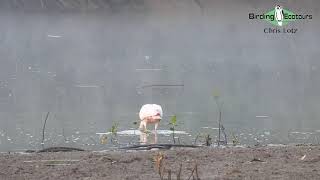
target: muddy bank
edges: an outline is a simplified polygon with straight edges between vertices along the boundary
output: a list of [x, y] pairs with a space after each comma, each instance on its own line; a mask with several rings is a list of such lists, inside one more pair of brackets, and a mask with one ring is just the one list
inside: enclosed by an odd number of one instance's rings
[[162, 159], [163, 174], [166, 180], [170, 169], [172, 179], [176, 179], [181, 163], [181, 179], [188, 179], [197, 164], [197, 173], [193, 172], [194, 178], [207, 179], [312, 179], [320, 179], [320, 146], [287, 146], [285, 147], [234, 148], [173, 148], [169, 150], [129, 151], [116, 151], [94, 152], [90, 151], [80, 152], [35, 153], [25, 154], [9, 153], [2, 153], [0, 156], [0, 179], [53, 179], [124, 179], [160, 179], [158, 172], [159, 159]]

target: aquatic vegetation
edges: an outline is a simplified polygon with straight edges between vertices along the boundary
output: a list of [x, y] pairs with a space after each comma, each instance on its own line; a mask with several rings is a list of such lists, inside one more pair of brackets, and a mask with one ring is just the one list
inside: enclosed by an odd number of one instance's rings
[[110, 129], [105, 133], [99, 133], [100, 135], [100, 144], [107, 144], [107, 140], [109, 139], [108, 134], [110, 137], [110, 142], [113, 144], [118, 144], [118, 140], [117, 138], [118, 132], [118, 128], [119, 124], [117, 123], [113, 123]]
[[118, 123], [114, 123], [110, 129], [109, 132], [111, 132], [112, 135], [116, 136], [117, 135], [118, 127]]
[[117, 140], [118, 142], [117, 138], [118, 128], [119, 124], [117, 123], [113, 123], [112, 127], [109, 129], [109, 131], [111, 134], [111, 138], [110, 139], [111, 143], [116, 144], [117, 144]]
[[173, 130], [176, 125], [177, 127], [177, 117], [175, 114], [171, 119], [169, 124], [172, 125], [172, 128]]
[[[220, 101], [220, 93], [218, 91], [214, 91], [213, 94], [214, 98], [214, 102], [215, 101], [218, 108], [218, 126], [219, 130], [218, 135], [218, 142], [217, 140], [218, 145], [218, 147], [221, 143], [225, 145], [227, 144], [227, 136], [225, 132], [225, 129], [222, 123], [222, 114], [223, 106], [223, 102]], [[221, 133], [225, 134], [224, 135], [224, 140], [221, 140]]]
[[175, 128], [177, 125], [177, 117], [175, 114], [170, 120], [169, 125], [170, 125], [170, 129], [173, 133], [172, 134], [173, 141], [175, 145]]
[[238, 137], [233, 133], [232, 134], [232, 142], [233, 146], [235, 146], [239, 144], [240, 144]]

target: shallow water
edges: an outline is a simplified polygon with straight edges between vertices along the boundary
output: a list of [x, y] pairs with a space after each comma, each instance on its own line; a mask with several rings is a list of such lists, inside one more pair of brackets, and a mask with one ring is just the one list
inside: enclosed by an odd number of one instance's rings
[[[319, 1], [291, 1], [282, 4], [297, 13], [312, 13], [314, 19], [309, 21], [296, 21], [289, 25], [300, 30], [295, 34], [264, 34], [264, 28], [271, 26], [267, 21], [248, 21], [248, 12], [266, 12], [276, 5], [271, 1], [200, 1], [204, 4], [199, 7], [195, 1], [161, 1], [155, 0], [127, 1], [111, 1], [105, 4], [98, 1], [90, 1], [91, 7], [79, 7], [80, 3], [48, 3], [44, 9], [38, 1], [0, 1], [0, 53], [1, 58], [0, 75], [0, 151], [13, 151], [42, 148], [42, 130], [46, 113], [50, 112], [44, 135], [44, 147], [55, 146], [72, 146], [98, 150], [118, 146], [111, 142], [108, 136], [106, 144], [101, 144], [100, 135], [95, 133], [108, 132], [114, 123], [119, 123], [118, 132], [131, 131], [117, 136], [119, 145], [139, 143], [140, 137], [129, 133], [138, 128], [133, 122], [139, 121], [138, 114], [140, 108], [143, 104], [152, 103], [160, 104], [164, 111], [164, 118], [160, 125], [161, 131], [170, 129], [168, 124], [172, 115], [177, 115], [178, 122], [177, 131], [183, 131], [188, 134], [176, 134], [179, 143], [204, 143], [206, 134], [210, 134], [214, 143], [218, 138], [218, 114], [217, 98], [222, 105], [222, 121], [230, 144], [235, 137], [242, 144], [319, 143], [320, 115], [319, 107], [320, 98], [318, 49], [319, 45]], [[172, 134], [160, 133], [157, 141], [173, 143]], [[146, 138], [151, 143], [155, 139], [152, 134]]]
[[[210, 135], [212, 146], [218, 137], [218, 131], [216, 127], [201, 127], [198, 132], [192, 131], [183, 131], [179, 129], [174, 132], [174, 142], [173, 139], [173, 131], [163, 129], [157, 130], [156, 134], [153, 129], [147, 133], [143, 133], [136, 129], [119, 130], [114, 137], [111, 132], [94, 132], [90, 133], [82, 132], [79, 130], [67, 135], [59, 134], [49, 129], [45, 132], [44, 147], [59, 146], [77, 147], [89, 150], [105, 150], [134, 144], [157, 143], [168, 143], [191, 144], [205, 144], [207, 135]], [[284, 141], [280, 141], [277, 132], [273, 131], [252, 129], [251, 131], [245, 130], [234, 131], [233, 133], [236, 139], [227, 131], [229, 145], [233, 145], [233, 140], [236, 140], [238, 146], [257, 145], [262, 145], [277, 146], [282, 144], [297, 143], [308, 143], [319, 144], [320, 133], [316, 131], [301, 132], [295, 131], [288, 133], [288, 139]], [[15, 136], [9, 136], [4, 131], [0, 131], [0, 151], [24, 151], [30, 149], [38, 150], [42, 148], [41, 142], [41, 138], [29, 132], [25, 132], [20, 129], [20, 132]]]
[[[152, 134], [156, 133], [160, 135], [170, 135], [174, 133], [177, 134], [181, 134], [188, 135], [188, 133], [184, 131], [180, 131], [164, 130], [156, 130], [158, 131], [151, 130], [153, 131], [149, 131], [149, 133], [154, 133]], [[136, 135], [140, 135], [144, 133], [139, 130], [125, 130], [117, 132], [118, 135], [130, 135], [128, 136]], [[105, 133], [97, 133], [95, 134], [102, 135], [110, 135], [111, 133], [112, 132], [107, 132]]]

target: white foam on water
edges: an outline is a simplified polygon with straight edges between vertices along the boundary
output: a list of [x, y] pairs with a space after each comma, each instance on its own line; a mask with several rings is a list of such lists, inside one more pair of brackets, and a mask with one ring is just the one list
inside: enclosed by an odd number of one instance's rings
[[269, 116], [265, 115], [257, 115], [256, 118], [269, 118]]
[[310, 134], [314, 134], [311, 132], [303, 132], [293, 131], [295, 132], [290, 132], [290, 134], [301, 134], [305, 135]]
[[268, 131], [265, 131], [264, 133], [265, 135], [269, 135], [272, 134]]
[[286, 147], [288, 145], [280, 144], [267, 144], [267, 146], [272, 147]]
[[48, 37], [53, 38], [61, 38], [63, 36], [57, 35], [47, 35]]
[[206, 129], [219, 130], [219, 128], [213, 127], [201, 127], [202, 129]]
[[[123, 130], [125, 131], [120, 131], [116, 133], [119, 135], [140, 135], [143, 133], [139, 130]], [[172, 134], [174, 132], [170, 130], [157, 130], [157, 134], [168, 135]], [[188, 135], [188, 133], [184, 131], [174, 131], [175, 134], [183, 134]], [[108, 132], [104, 133], [96, 133], [96, 134], [101, 136], [102, 135], [107, 135], [111, 134], [111, 132]], [[154, 130], [151, 130], [153, 131], [149, 131], [152, 133], [154, 133]]]

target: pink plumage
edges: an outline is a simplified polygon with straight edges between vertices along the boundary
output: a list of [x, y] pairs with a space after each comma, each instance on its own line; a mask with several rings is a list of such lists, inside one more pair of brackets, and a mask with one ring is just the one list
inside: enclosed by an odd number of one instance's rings
[[154, 123], [155, 125], [155, 129], [156, 131], [159, 122], [162, 118], [163, 114], [162, 108], [160, 105], [154, 104], [146, 104], [142, 106], [140, 110], [139, 115], [141, 121], [140, 125], [140, 129], [144, 129], [145, 130], [148, 123]]

